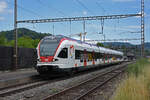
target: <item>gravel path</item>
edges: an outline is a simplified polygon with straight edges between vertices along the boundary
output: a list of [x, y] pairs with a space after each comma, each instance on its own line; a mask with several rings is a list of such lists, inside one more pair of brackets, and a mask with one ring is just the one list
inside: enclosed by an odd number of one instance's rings
[[[0, 97], [0, 100], [40, 100], [45, 97], [49, 95], [50, 94], [52, 94], [64, 89], [72, 86], [76, 84], [78, 84], [83, 81], [93, 77], [94, 76], [100, 73], [102, 73], [106, 71], [106, 70], [108, 71], [114, 68], [114, 67], [117, 68], [119, 67], [119, 65], [115, 65], [112, 67], [110, 67], [103, 69], [92, 72], [91, 72], [87, 74], [82, 75], [71, 78], [69, 78], [65, 80], [63, 80], [56, 82], [48, 84], [32, 89], [16, 94], [14, 94], [10, 96], [4, 97]], [[105, 98], [104, 100], [106, 100]]]

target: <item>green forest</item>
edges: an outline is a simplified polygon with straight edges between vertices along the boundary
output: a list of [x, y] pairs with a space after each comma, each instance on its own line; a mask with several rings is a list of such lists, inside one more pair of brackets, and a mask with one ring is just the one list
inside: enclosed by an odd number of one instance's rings
[[[38, 32], [24, 28], [18, 28], [18, 47], [27, 48], [36, 48], [39, 42], [42, 38], [46, 36], [50, 36], [52, 34], [48, 33], [44, 33]], [[115, 42], [108, 42], [104, 43], [97, 43], [97, 46], [109, 48], [122, 51], [125, 53], [129, 52], [134, 54], [136, 55], [140, 55], [140, 50], [141, 46], [139, 45], [134, 45], [129, 43]], [[14, 46], [14, 38], [13, 40], [14, 34], [14, 30], [10, 30], [8, 31], [1, 31], [0, 34], [0, 46]], [[145, 53], [146, 55], [150, 55], [150, 43], [145, 43]]]
[[[41, 39], [33, 39], [27, 36], [23, 36], [23, 37], [18, 38], [18, 45], [19, 47], [32, 48], [36, 48], [38, 43], [40, 40]], [[0, 39], [0, 45], [3, 46], [14, 46], [14, 40], [8, 41], [7, 38], [6, 38], [3, 36], [1, 36]]]
[[[41, 33], [37, 32], [24, 28], [19, 28], [18, 31], [18, 45], [19, 47], [30, 48], [36, 48], [39, 42], [42, 38], [46, 36], [50, 35], [52, 34], [46, 33]], [[4, 31], [0, 32], [0, 45], [3, 46], [14, 46], [14, 40], [13, 38], [14, 34], [14, 30], [9, 30], [11, 31]]]

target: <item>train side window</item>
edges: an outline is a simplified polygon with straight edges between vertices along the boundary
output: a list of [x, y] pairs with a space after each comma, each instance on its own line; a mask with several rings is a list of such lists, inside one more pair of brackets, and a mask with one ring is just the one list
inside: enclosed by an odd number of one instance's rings
[[98, 52], [96, 52], [94, 53], [95, 59], [96, 62], [98, 58]]
[[81, 51], [79, 50], [75, 50], [75, 59], [80, 59], [81, 53]]
[[87, 52], [88, 61], [92, 61], [92, 52]]
[[58, 55], [59, 58], [68, 58], [68, 48], [63, 48]]
[[85, 52], [81, 51], [80, 60], [80, 62], [83, 62], [84, 58], [84, 53]]

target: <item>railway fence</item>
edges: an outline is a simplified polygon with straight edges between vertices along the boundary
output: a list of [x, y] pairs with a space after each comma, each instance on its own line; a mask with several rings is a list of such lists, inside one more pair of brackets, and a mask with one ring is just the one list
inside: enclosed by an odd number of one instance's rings
[[[31, 68], [35, 66], [36, 64], [37, 55], [36, 53], [36, 49], [28, 48], [18, 48], [18, 65], [17, 69], [26, 68]], [[0, 71], [9, 70], [13, 69], [13, 47], [0, 46]]]

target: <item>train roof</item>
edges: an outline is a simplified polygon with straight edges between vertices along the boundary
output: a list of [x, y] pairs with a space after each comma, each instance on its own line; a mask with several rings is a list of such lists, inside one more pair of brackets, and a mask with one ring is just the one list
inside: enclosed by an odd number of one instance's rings
[[92, 44], [88, 43], [78, 40], [68, 37], [61, 35], [50, 35], [52, 36], [47, 36], [42, 39], [48, 39], [57, 40], [59, 43], [61, 39], [66, 38], [68, 40], [76, 41], [77, 43], [82, 44], [86, 44], [87, 45], [96, 47], [98, 50], [99, 48], [102, 53], [114, 54], [119, 55], [123, 55], [123, 52], [121, 52], [116, 50], [108, 49], [110, 48], [99, 47], [95, 44]]

